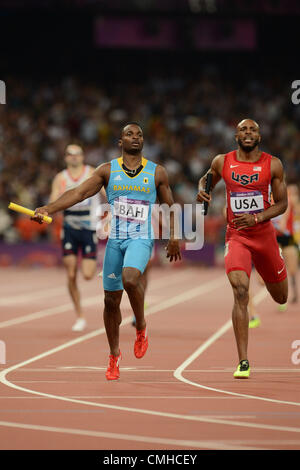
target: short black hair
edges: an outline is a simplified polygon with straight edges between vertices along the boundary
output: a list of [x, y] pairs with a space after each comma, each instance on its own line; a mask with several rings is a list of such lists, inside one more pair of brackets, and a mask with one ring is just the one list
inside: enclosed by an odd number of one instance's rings
[[142, 129], [141, 125], [137, 122], [133, 121], [129, 121], [131, 122], [128, 122], [124, 125], [123, 126], [121, 130], [121, 136], [123, 133], [125, 128], [130, 125], [134, 125], [138, 126], [142, 131]]

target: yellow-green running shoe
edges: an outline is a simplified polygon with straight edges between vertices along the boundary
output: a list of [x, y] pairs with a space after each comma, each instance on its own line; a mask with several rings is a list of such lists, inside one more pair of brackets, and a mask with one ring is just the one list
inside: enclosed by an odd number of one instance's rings
[[258, 316], [254, 316], [253, 318], [252, 316], [249, 322], [249, 328], [256, 328], [260, 326], [261, 322], [259, 317]]
[[278, 306], [278, 310], [281, 312], [283, 312], [287, 310], [287, 303], [283, 304], [281, 304]]
[[247, 360], [241, 360], [236, 370], [233, 375], [234, 375], [235, 378], [244, 379], [245, 379], [249, 378], [250, 374], [250, 368], [249, 361]]

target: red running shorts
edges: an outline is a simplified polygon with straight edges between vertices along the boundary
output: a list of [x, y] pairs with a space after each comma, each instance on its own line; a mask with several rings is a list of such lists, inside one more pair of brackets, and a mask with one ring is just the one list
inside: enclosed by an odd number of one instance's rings
[[266, 283], [277, 283], [283, 281], [287, 276], [287, 272], [282, 254], [276, 238], [276, 233], [271, 223], [266, 223], [254, 227], [240, 232], [235, 229], [228, 227], [226, 234], [225, 254], [224, 254], [226, 274], [232, 271], [240, 270], [245, 271], [250, 279], [252, 267], [253, 265]]

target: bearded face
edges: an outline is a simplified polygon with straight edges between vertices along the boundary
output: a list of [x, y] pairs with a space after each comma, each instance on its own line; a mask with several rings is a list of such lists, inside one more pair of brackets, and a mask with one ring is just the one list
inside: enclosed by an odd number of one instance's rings
[[237, 141], [242, 150], [246, 152], [247, 153], [249, 153], [257, 147], [260, 141], [260, 139], [259, 138], [253, 139], [248, 139], [250, 138], [244, 139], [238, 138]]
[[244, 119], [237, 127], [236, 140], [241, 149], [245, 152], [249, 153], [255, 149], [259, 145], [261, 138], [258, 124], [254, 121], [250, 119]]

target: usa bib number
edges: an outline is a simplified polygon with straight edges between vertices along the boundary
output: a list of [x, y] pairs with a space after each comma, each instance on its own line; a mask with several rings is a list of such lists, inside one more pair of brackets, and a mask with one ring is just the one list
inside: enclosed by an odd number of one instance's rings
[[129, 222], [133, 222], [141, 224], [145, 223], [148, 218], [149, 210], [149, 201], [143, 201], [125, 198], [121, 197], [114, 201], [114, 215], [120, 218]]
[[246, 192], [232, 192], [230, 195], [230, 206], [233, 213], [253, 213], [260, 212], [264, 210], [264, 205], [263, 196], [261, 192], [257, 191], [250, 191]]

